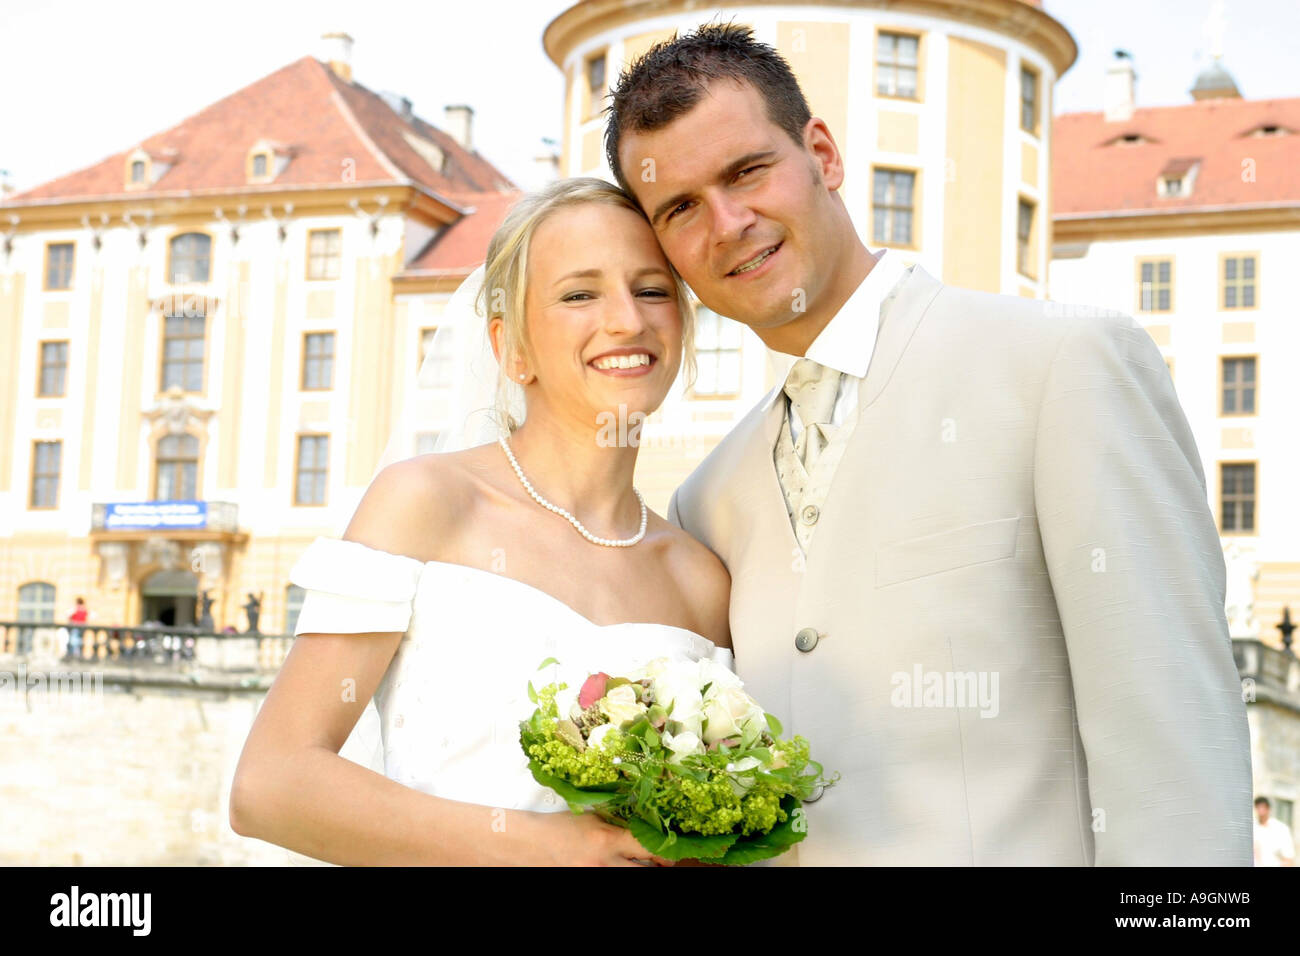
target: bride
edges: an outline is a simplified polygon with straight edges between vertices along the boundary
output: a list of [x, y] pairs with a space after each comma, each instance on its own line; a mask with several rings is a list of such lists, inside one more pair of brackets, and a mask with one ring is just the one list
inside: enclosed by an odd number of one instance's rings
[[[530, 777], [518, 739], [518, 723], [533, 711], [526, 687], [554, 679], [537, 668], [554, 657], [570, 685], [598, 669], [615, 675], [657, 657], [713, 658], [731, 667], [727, 571], [709, 549], [646, 507], [632, 484], [638, 449], [613, 422], [635, 422], [662, 404], [685, 357], [692, 366], [692, 310], [684, 287], [635, 202], [601, 179], [560, 180], [517, 203], [493, 238], [481, 273], [487, 327], [500, 378], [523, 387], [526, 417], [518, 426], [499, 399], [501, 438], [470, 448], [395, 461], [375, 475], [341, 539], [316, 538], [289, 577], [306, 590], [293, 645], [250, 730], [231, 786], [230, 819], [234, 831], [343, 865], [668, 864], [645, 850], [628, 832], [587, 813], [578, 815]], [[383, 776], [338, 755], [372, 695], [380, 715], [384, 752]]]

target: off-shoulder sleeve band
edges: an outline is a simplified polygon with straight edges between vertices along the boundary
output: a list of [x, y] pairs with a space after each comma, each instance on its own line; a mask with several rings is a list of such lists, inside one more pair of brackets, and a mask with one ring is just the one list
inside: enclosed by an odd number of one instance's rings
[[357, 542], [319, 537], [305, 551], [290, 571], [289, 581], [306, 591], [294, 633], [330, 633], [405, 632], [409, 626], [413, 600], [424, 564], [416, 559], [370, 548]]

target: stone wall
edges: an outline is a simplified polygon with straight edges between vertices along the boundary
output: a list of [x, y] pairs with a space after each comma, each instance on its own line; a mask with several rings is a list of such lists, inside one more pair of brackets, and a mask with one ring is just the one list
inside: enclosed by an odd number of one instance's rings
[[[28, 665], [0, 660], [0, 865], [85, 866], [329, 865], [283, 848], [233, 833], [228, 824], [228, 801], [234, 769], [255, 715], [265, 697], [265, 677], [248, 690], [195, 683], [192, 687], [151, 686], [108, 679], [59, 679]], [[378, 717], [371, 705], [341, 755], [373, 767], [372, 746], [378, 739]]]

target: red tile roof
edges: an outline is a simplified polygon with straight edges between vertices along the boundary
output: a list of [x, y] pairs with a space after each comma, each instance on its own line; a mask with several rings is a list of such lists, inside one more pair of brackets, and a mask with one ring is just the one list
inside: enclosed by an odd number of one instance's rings
[[[448, 135], [412, 115], [404, 118], [392, 109], [382, 97], [355, 83], [342, 80], [325, 64], [308, 55], [201, 110], [174, 127], [143, 140], [139, 145], [157, 160], [174, 149], [174, 165], [147, 189], [125, 190], [125, 158], [135, 147], [107, 158], [94, 165], [7, 198], [6, 206], [30, 201], [152, 195], [228, 189], [237, 192], [273, 190], [283, 186], [339, 185], [349, 160], [357, 183], [391, 183], [409, 180], [438, 194], [515, 188], [513, 183], [487, 160], [463, 148]], [[268, 185], [249, 185], [246, 175], [246, 158], [251, 147], [261, 139], [285, 145], [293, 155], [286, 168]], [[441, 170], [433, 168], [407, 140], [404, 134], [431, 141], [446, 158]]]
[[[1052, 187], [1056, 218], [1083, 218], [1091, 215], [1300, 203], [1300, 98], [1257, 100], [1218, 98], [1176, 106], [1136, 109], [1129, 120], [1107, 122], [1102, 112], [1065, 113], [1054, 120], [1052, 148]], [[1157, 181], [1162, 172], [1177, 170], [1199, 161], [1190, 194], [1165, 198], [1157, 194]], [[1290, 135], [1256, 136], [1250, 134], [1265, 125], [1290, 129]], [[1142, 140], [1131, 144], [1116, 141], [1128, 134], [1137, 134]], [[1253, 178], [1243, 173], [1253, 168]]]
[[518, 191], [469, 194], [454, 194], [448, 197], [462, 207], [472, 208], [474, 211], [446, 227], [408, 264], [401, 276], [433, 275], [467, 275], [484, 262], [489, 241], [504, 219], [510, 208], [524, 194]]

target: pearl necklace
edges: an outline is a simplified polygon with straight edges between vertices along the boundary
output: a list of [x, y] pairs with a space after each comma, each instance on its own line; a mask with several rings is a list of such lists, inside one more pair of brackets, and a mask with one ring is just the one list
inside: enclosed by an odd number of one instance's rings
[[647, 526], [647, 510], [644, 500], [637, 489], [632, 489], [640, 505], [640, 525], [638, 533], [633, 537], [625, 539], [608, 539], [595, 536], [588, 531], [575, 516], [567, 510], [553, 504], [539, 494], [524, 474], [509, 446], [504, 435], [499, 437], [499, 443], [505, 452], [515, 472], [528, 494], [539, 504], [545, 508], [565, 518], [577, 531], [594, 544], [611, 547], [631, 547], [643, 539]]

